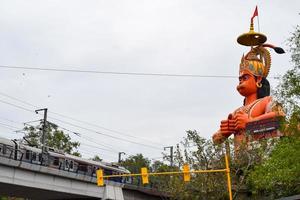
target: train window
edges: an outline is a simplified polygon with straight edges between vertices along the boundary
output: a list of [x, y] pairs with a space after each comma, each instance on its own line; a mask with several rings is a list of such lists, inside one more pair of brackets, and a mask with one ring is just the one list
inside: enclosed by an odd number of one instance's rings
[[34, 151], [32, 154], [32, 160], [36, 160], [36, 153]]
[[25, 159], [29, 160], [30, 158], [30, 151], [28, 150], [26, 150], [25, 157]]
[[7, 152], [7, 150], [6, 145], [3, 145], [3, 154], [6, 154]]
[[65, 160], [65, 168], [68, 169], [69, 167], [69, 161], [67, 160]]
[[59, 164], [59, 158], [58, 157], [54, 157], [53, 164], [53, 165], [58, 166]]
[[72, 171], [73, 167], [73, 161], [71, 159], [69, 167]]
[[0, 152], [1, 154], [3, 149], [2, 146], [4, 145], [0, 144]]

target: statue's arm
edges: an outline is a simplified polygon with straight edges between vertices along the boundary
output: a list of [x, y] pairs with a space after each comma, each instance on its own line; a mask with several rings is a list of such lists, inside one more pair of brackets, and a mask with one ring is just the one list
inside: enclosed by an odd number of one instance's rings
[[214, 133], [212, 137], [214, 144], [220, 144], [224, 142], [227, 138], [227, 137], [222, 134], [220, 130], [218, 130], [215, 134]]
[[285, 112], [283, 110], [282, 106], [278, 102], [273, 100], [272, 97], [268, 96], [270, 97], [265, 97], [261, 103], [262, 104], [257, 105], [261, 111], [262, 109], [263, 114], [260, 115], [250, 119], [250, 122], [255, 121], [267, 119], [277, 117], [283, 117], [285, 116]]
[[261, 120], [272, 118], [276, 117], [277, 116], [275, 112], [271, 111], [271, 112], [266, 113], [250, 119], [249, 118], [249, 122]]
[[230, 114], [226, 120], [222, 120], [220, 125], [220, 129], [214, 134], [212, 138], [214, 143], [217, 144], [223, 143], [229, 136], [235, 132], [235, 124], [233, 119], [232, 118], [232, 114]]

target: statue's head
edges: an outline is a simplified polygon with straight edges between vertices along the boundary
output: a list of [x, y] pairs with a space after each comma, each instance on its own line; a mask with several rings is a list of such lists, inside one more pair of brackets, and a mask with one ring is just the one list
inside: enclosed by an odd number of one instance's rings
[[237, 87], [238, 92], [243, 96], [247, 97], [252, 94], [257, 94], [257, 98], [261, 98], [270, 94], [270, 88], [269, 83], [266, 78], [269, 72], [271, 64], [271, 59], [269, 51], [261, 46], [257, 46], [259, 47], [252, 48], [245, 56], [243, 55], [241, 60], [239, 74], [239, 84]]
[[280, 54], [285, 53], [283, 49], [270, 44], [266, 44], [267, 38], [264, 34], [260, 33], [254, 31], [254, 25], [253, 20], [258, 14], [257, 6], [256, 8], [250, 22], [250, 28], [249, 32], [243, 34], [238, 37], [237, 40], [238, 43], [244, 46], [250, 46], [251, 50], [244, 56], [242, 57], [240, 66], [239, 79], [239, 84], [237, 87], [238, 92], [243, 96], [247, 97], [248, 95], [256, 93], [257, 94], [257, 98], [261, 98], [270, 95], [270, 87], [269, 83], [266, 78], [268, 76], [271, 65], [271, 57], [269, 51], [264, 47], [272, 48], [276, 53]]

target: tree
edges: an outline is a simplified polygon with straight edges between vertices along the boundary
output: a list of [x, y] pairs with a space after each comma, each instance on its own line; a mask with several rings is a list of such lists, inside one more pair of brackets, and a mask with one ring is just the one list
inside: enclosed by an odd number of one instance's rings
[[97, 161], [100, 162], [104, 159], [102, 159], [97, 155], [96, 155], [92, 158], [93, 161]]
[[[141, 154], [135, 154], [137, 155], [132, 155], [130, 156], [120, 163], [120, 165], [124, 167], [130, 171], [132, 173], [140, 173], [142, 167], [146, 167], [148, 170], [150, 167], [151, 161], [147, 158], [146, 158]], [[140, 177], [136, 178], [138, 179], [133, 179], [133, 184], [138, 185], [142, 185]]]
[[[277, 139], [271, 139], [261, 140], [251, 144], [251, 148], [246, 150], [240, 151], [238, 157], [231, 154], [231, 173], [234, 196], [237, 199], [263, 199], [261, 198], [273, 199], [284, 196], [298, 194], [300, 193], [300, 107], [300, 28], [298, 25], [295, 31], [289, 40], [291, 49], [293, 67], [281, 78], [275, 94], [276, 99], [284, 106], [287, 111], [287, 116], [281, 128], [287, 136]], [[184, 183], [181, 176], [177, 176], [169, 177], [158, 182], [159, 188], [171, 194], [174, 199], [182, 200], [189, 199], [227, 199], [228, 195], [226, 187], [226, 180], [221, 172], [214, 174], [200, 174], [192, 175], [190, 183]], [[201, 137], [196, 131], [187, 131], [187, 136], [181, 143], [177, 145], [174, 155], [174, 163], [179, 171], [185, 162], [190, 165], [191, 169], [219, 169], [224, 168], [224, 156], [225, 148], [221, 145], [213, 145], [211, 141]], [[154, 163], [152, 168], [157, 170], [161, 169], [162, 163]], [[229, 146], [232, 146], [232, 141], [228, 140]]]
[[[46, 146], [61, 150], [62, 150], [66, 153], [72, 154], [80, 157], [80, 153], [78, 151], [74, 151], [80, 146], [80, 142], [73, 142], [71, 141], [71, 137], [67, 134], [66, 134], [61, 130], [59, 130], [57, 125], [53, 123], [47, 122], [46, 133]], [[26, 132], [24, 138], [27, 142], [28, 144], [32, 146], [41, 147], [42, 145], [42, 128], [43, 124], [42, 121], [39, 125], [35, 126], [25, 126], [23, 130]]]
[[259, 165], [255, 166], [249, 177], [248, 182], [253, 193], [268, 193], [271, 198], [277, 198], [283, 196], [291, 195], [300, 193], [300, 117], [300, 40], [300, 26], [297, 26], [289, 41], [291, 56], [291, 60], [293, 64], [292, 68], [285, 73], [277, 87], [277, 92], [275, 93], [277, 100], [283, 104], [287, 113], [286, 121], [283, 123], [283, 127], [282, 129], [287, 136], [280, 139], [274, 148], [267, 160]]
[[289, 38], [288, 43], [290, 46], [291, 57], [291, 61], [293, 64], [292, 69], [288, 70], [281, 79], [279, 84], [276, 89], [277, 92], [275, 94], [277, 98], [277, 100], [281, 102], [286, 108], [288, 112], [288, 117], [290, 117], [291, 116], [293, 112], [299, 112], [300, 108], [299, 106], [300, 104], [300, 26], [297, 26], [294, 33], [291, 34], [293, 35]]
[[132, 155], [127, 158], [123, 161], [122, 160], [121, 165], [127, 169], [132, 173], [140, 173], [142, 167], [150, 168], [150, 165], [151, 161], [147, 158], [146, 158], [141, 154], [135, 154], [137, 155]]
[[[203, 173], [199, 174], [191, 174], [191, 182], [185, 183], [183, 180], [183, 176], [181, 175], [167, 176], [160, 184], [163, 190], [171, 195], [173, 199], [185, 200], [216, 199], [225, 199], [228, 195], [226, 178], [224, 173]], [[196, 131], [187, 131], [187, 136], [181, 143], [176, 146], [174, 154], [174, 169], [167, 168], [166, 170], [180, 171], [184, 164], [188, 164], [192, 170], [224, 169], [225, 165], [224, 157], [225, 151], [223, 146], [217, 146], [212, 144], [212, 141], [201, 137]]]

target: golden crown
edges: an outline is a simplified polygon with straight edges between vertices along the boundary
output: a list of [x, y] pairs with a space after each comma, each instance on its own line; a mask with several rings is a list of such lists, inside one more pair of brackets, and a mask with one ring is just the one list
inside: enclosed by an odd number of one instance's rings
[[268, 75], [270, 70], [271, 64], [271, 58], [270, 53], [267, 49], [262, 46], [257, 46], [259, 47], [251, 48], [251, 49], [246, 55], [246, 56], [243, 55], [241, 60], [240, 67], [240, 71], [244, 70], [248, 70], [251, 73], [256, 76], [261, 76], [266, 78]]
[[243, 70], [247, 70], [254, 75], [257, 76], [267, 77], [269, 73], [271, 65], [271, 57], [270, 52], [264, 47], [268, 47], [274, 49], [276, 53], [280, 54], [285, 53], [283, 49], [270, 44], [264, 44], [267, 40], [267, 38], [264, 34], [260, 33], [254, 31], [253, 18], [259, 15], [258, 14], [257, 6], [252, 17], [251, 18], [250, 29], [248, 33], [245, 33], [241, 35], [237, 38], [237, 42], [242, 45], [247, 46], [251, 46], [251, 50], [246, 54], [246, 56], [243, 55], [241, 60], [240, 67], [240, 71]]

